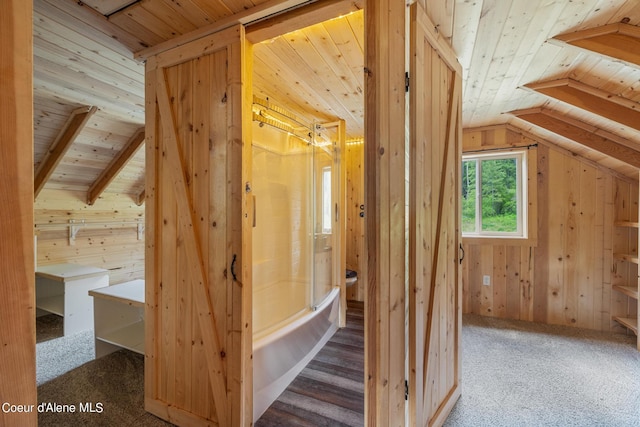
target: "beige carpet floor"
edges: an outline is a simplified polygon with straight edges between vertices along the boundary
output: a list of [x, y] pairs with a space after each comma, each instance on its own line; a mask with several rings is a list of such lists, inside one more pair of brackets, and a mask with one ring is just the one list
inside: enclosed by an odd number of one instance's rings
[[613, 426], [640, 426], [640, 353], [635, 346], [635, 336], [613, 335], [578, 329], [465, 315], [463, 320], [462, 385], [462, 396], [446, 422], [445, 426]]
[[[463, 319], [462, 379], [462, 396], [446, 422], [445, 426], [582, 426], [640, 426], [640, 352], [635, 349], [635, 336], [613, 335], [571, 328], [501, 320], [465, 315]], [[72, 403], [77, 405], [82, 402], [102, 403], [102, 413], [63, 414], [49, 413], [39, 414], [39, 426], [113, 426], [164, 426], [168, 425], [143, 410], [143, 357], [127, 351], [121, 351], [97, 360], [85, 360], [92, 350], [93, 340], [83, 336], [72, 338], [57, 338], [37, 344], [42, 350], [45, 343], [48, 359], [43, 359], [39, 371], [57, 371], [63, 363], [65, 368], [53, 378], [46, 374], [39, 375], [38, 402]], [[74, 354], [78, 356], [76, 367], [70, 363]]]

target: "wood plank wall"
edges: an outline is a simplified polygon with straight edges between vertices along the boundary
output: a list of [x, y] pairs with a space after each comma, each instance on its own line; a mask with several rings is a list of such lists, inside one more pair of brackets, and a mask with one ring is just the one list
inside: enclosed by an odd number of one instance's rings
[[[537, 215], [537, 234], [528, 242], [513, 242], [494, 239], [482, 243], [479, 239], [462, 239], [466, 257], [463, 263], [463, 312], [493, 317], [517, 319], [606, 331], [622, 330], [611, 321], [611, 315], [631, 310], [628, 297], [611, 291], [611, 284], [636, 281], [638, 267], [629, 267], [629, 262], [613, 261], [613, 251], [637, 252], [637, 230], [614, 226], [614, 220], [638, 220], [638, 183], [578, 156], [557, 148], [545, 141], [536, 141], [505, 127], [464, 132], [463, 151], [472, 151], [500, 147], [524, 146], [539, 143], [537, 148], [529, 151], [529, 166], [537, 168], [537, 179], [529, 178], [529, 190], [538, 196], [529, 198], [530, 212]], [[491, 276], [491, 286], [482, 286], [483, 275]]]
[[[92, 206], [86, 204], [86, 192], [44, 188], [34, 203], [34, 209], [37, 239], [37, 265], [45, 265], [63, 263], [72, 263], [109, 269], [110, 285], [136, 279], [144, 279], [144, 232], [139, 233], [135, 222], [139, 221], [144, 224], [144, 205], [138, 206], [129, 194], [104, 193], [98, 201]], [[83, 221], [88, 225], [79, 228], [74, 241], [70, 242], [68, 220]]]
[[[19, 0], [3, 1], [0, 16], [0, 92], [3, 98], [0, 108], [0, 229], [0, 299], [2, 307], [0, 311], [0, 404], [21, 405], [37, 405], [35, 355], [34, 266], [32, 229], [33, 217], [32, 203], [33, 197], [33, 141], [32, 58], [32, 34], [31, 27], [33, 8], [32, 3]], [[24, 426], [37, 424], [37, 412], [33, 409], [26, 413], [9, 411], [3, 406], [0, 416], [0, 426]]]
[[345, 163], [347, 178], [346, 186], [347, 196], [347, 239], [346, 258], [347, 268], [358, 272], [358, 279], [356, 284], [347, 289], [347, 300], [364, 301], [366, 278], [366, 259], [364, 238], [365, 218], [360, 216], [361, 211], [366, 215], [364, 184], [364, 143], [347, 143], [345, 159]]
[[367, 40], [365, 51], [365, 119], [366, 219], [367, 285], [365, 304], [366, 319], [365, 332], [365, 426], [405, 426], [405, 398], [404, 394], [406, 346], [405, 334], [406, 326], [405, 294], [406, 266], [405, 249], [406, 245], [405, 214], [406, 204], [405, 189], [405, 107], [405, 4], [392, 0], [367, 0], [365, 6], [365, 36]]

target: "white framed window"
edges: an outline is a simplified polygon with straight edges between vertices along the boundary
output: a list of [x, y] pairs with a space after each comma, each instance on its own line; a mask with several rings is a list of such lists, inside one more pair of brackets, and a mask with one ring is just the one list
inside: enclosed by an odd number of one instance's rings
[[332, 190], [331, 167], [323, 167], [322, 170], [322, 233], [327, 234], [331, 234], [332, 230]]
[[488, 153], [462, 154], [462, 235], [469, 237], [504, 237], [527, 238], [527, 188], [526, 184], [527, 170], [527, 151], [512, 151], [500, 152], [495, 151]]

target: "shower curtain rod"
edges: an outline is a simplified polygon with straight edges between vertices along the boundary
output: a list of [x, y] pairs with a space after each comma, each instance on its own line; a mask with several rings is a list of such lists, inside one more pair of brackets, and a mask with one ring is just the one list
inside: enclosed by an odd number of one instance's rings
[[270, 118], [254, 112], [253, 115], [253, 120], [259, 122], [262, 126], [262, 124], [266, 124], [274, 128], [288, 133], [302, 140], [307, 143], [311, 143], [311, 129], [304, 129], [308, 132], [302, 133], [300, 131], [301, 128], [294, 128], [287, 123], [281, 121], [276, 119]]
[[338, 126], [339, 122], [318, 123], [314, 125], [309, 125], [304, 123], [295, 115], [284, 108], [274, 105], [267, 99], [262, 99], [254, 96], [253, 105], [253, 120], [269, 125], [277, 129], [285, 131], [309, 144], [313, 143], [316, 145], [323, 146], [328, 144], [315, 144], [311, 135], [315, 134], [326, 140], [324, 136], [317, 131]]
[[313, 126], [307, 123], [306, 123], [291, 112], [283, 108], [273, 104], [269, 99], [264, 99], [254, 96], [252, 105], [262, 107], [262, 111], [265, 109], [276, 114], [280, 118], [278, 119], [284, 118], [283, 122], [284, 121], [298, 125], [299, 126], [295, 126], [291, 125], [291, 127], [303, 127], [311, 131]]

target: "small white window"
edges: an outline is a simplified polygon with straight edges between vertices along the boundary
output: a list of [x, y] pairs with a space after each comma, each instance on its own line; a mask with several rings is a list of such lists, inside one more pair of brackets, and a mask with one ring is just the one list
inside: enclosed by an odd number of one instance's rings
[[331, 190], [332, 186], [331, 171], [331, 167], [324, 167], [322, 170], [322, 233], [326, 234], [330, 234], [332, 230], [332, 194]]
[[486, 154], [471, 154], [462, 156], [462, 235], [470, 237], [527, 237], [526, 201], [526, 151], [513, 151], [509, 152], [494, 152]]

